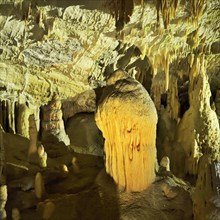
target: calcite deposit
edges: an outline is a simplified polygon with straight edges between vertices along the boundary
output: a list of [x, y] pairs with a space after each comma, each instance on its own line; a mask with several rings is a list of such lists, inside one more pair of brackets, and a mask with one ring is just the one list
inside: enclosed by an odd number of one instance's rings
[[61, 101], [57, 95], [54, 95], [49, 103], [43, 107], [43, 111], [42, 130], [42, 141], [47, 142], [50, 138], [52, 142], [54, 138], [55, 140], [56, 138], [59, 142], [63, 142], [65, 145], [69, 145], [70, 142], [68, 137], [65, 131], [63, 118], [62, 117], [62, 112], [61, 105], [62, 105]]
[[101, 220], [133, 219], [144, 220], [219, 220], [220, 197], [219, 193], [220, 183], [219, 173], [220, 153], [220, 25], [220, 4], [219, 0], [91, 0], [0, 0], [0, 220], [5, 219], [39, 220], [43, 219], [60, 220]]
[[155, 179], [156, 155], [156, 148], [155, 144], [156, 140], [156, 134], [157, 114], [154, 104], [146, 90], [137, 81], [130, 77], [124, 72], [120, 70], [117, 70], [108, 78], [107, 83], [108, 86], [104, 89], [96, 114], [96, 122], [105, 139], [105, 144], [104, 148], [105, 152], [106, 168], [107, 172], [112, 176], [116, 183], [123, 187], [128, 191], [141, 191], [147, 188]]

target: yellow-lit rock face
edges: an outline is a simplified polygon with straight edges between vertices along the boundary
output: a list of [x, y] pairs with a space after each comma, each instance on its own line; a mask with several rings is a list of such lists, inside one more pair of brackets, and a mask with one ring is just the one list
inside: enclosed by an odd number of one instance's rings
[[193, 201], [194, 219], [197, 220], [210, 220], [219, 219], [220, 215], [219, 199], [220, 171], [220, 163], [216, 161], [213, 161], [213, 158], [209, 155], [204, 155], [200, 158], [198, 172], [198, 176], [196, 184], [196, 187], [192, 197]]
[[154, 104], [146, 90], [138, 82], [121, 71], [115, 71], [107, 82], [108, 85], [104, 91], [96, 113], [96, 121], [98, 126], [102, 132], [105, 139], [106, 170], [113, 178], [118, 185], [125, 188], [128, 191], [141, 191], [145, 189], [155, 180], [156, 149], [155, 143], [156, 135], [157, 114]]

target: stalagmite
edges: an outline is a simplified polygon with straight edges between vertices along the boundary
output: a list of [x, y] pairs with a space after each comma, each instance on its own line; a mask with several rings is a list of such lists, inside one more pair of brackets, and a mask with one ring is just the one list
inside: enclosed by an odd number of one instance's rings
[[42, 219], [43, 218], [45, 220], [50, 219], [50, 218], [53, 213], [55, 208], [55, 204], [53, 202], [49, 201], [48, 200], [44, 206]]
[[119, 70], [111, 74], [107, 81], [107, 86], [98, 105], [98, 109], [96, 113], [96, 121], [98, 126], [102, 132], [105, 139], [104, 150], [105, 148], [105, 160], [106, 170], [120, 187], [124, 188], [128, 191], [141, 191], [145, 189], [154, 181], [155, 177], [156, 153], [156, 145], [155, 147], [157, 116], [155, 106], [146, 90], [135, 80], [127, 75], [124, 71]]
[[8, 120], [9, 132], [11, 133], [15, 133], [13, 134], [17, 133], [15, 131], [15, 102], [13, 101], [7, 100], [8, 110]]
[[43, 145], [40, 145], [37, 150], [39, 161], [39, 166], [43, 168], [47, 167], [47, 154], [44, 149]]
[[166, 170], [166, 171], [170, 171], [170, 162], [169, 157], [166, 156], [162, 158], [160, 162], [160, 166]]
[[7, 185], [0, 185], [0, 219], [2, 220], [6, 220], [7, 215], [6, 214], [5, 206], [7, 201], [7, 195], [8, 197], [7, 190]]
[[61, 164], [59, 167], [61, 173], [65, 175], [69, 173], [68, 167], [64, 164]]
[[37, 158], [37, 151], [38, 137], [38, 133], [37, 129], [36, 122], [34, 114], [33, 114], [29, 116], [29, 136], [30, 140], [28, 153], [28, 157], [29, 161], [35, 160], [36, 162]]
[[41, 199], [43, 196], [45, 192], [44, 183], [44, 181], [41, 173], [39, 172], [38, 172], [35, 177], [35, 194], [36, 198]]
[[178, 90], [177, 77], [175, 75], [171, 75], [170, 77], [170, 81], [168, 93], [167, 102], [167, 110], [169, 114], [170, 118], [176, 120], [176, 123], [179, 119], [179, 115], [180, 105], [178, 97]]
[[70, 141], [68, 136], [66, 133], [64, 126], [64, 122], [62, 118], [63, 113], [61, 108], [62, 104], [60, 99], [59, 96], [55, 95], [52, 98], [52, 99], [47, 105], [43, 107], [43, 112], [42, 131], [42, 140], [43, 142], [47, 142], [53, 140], [60, 142], [62, 142], [66, 145], [70, 145]]
[[21, 219], [20, 212], [18, 208], [13, 208], [12, 211], [12, 220], [20, 220]]
[[211, 156], [206, 154], [207, 155], [203, 155], [200, 159], [199, 166], [199, 172], [194, 193], [193, 194], [193, 203], [194, 219], [197, 220], [219, 220], [220, 215], [220, 206], [218, 200], [215, 203], [215, 198], [220, 198], [220, 193], [219, 189], [220, 185], [220, 162], [215, 161], [214, 162], [212, 157]]
[[19, 134], [27, 138], [29, 138], [29, 120], [30, 112], [31, 114], [29, 107], [25, 104], [27, 103], [21, 103], [23, 104], [19, 104], [18, 115], [17, 126], [17, 130], [18, 134]]
[[[198, 171], [198, 162], [200, 157], [204, 154], [208, 154], [212, 156], [213, 160], [218, 158], [220, 151], [220, 130], [218, 121], [216, 113], [211, 109], [210, 102], [210, 97], [211, 95], [210, 88], [206, 73], [206, 63], [204, 58], [202, 55], [196, 57], [190, 72], [189, 79], [190, 79], [188, 95], [189, 95], [190, 108], [186, 111], [182, 119], [179, 124], [177, 132], [177, 140], [178, 146], [184, 150], [185, 154], [185, 173], [187, 174], [197, 175]], [[173, 159], [175, 160], [175, 156]]]

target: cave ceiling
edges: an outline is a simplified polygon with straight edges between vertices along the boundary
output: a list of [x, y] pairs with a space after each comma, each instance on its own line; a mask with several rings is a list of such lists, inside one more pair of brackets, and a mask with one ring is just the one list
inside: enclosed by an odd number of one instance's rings
[[105, 76], [110, 72], [118, 68], [122, 68], [129, 71], [133, 68], [141, 68], [147, 71], [151, 70], [152, 78], [161, 73], [165, 78], [172, 74], [187, 77], [188, 69], [193, 61], [193, 57], [203, 55], [206, 61], [206, 69], [212, 84], [212, 88], [220, 87], [220, 4], [218, 0], [207, 1], [203, 0], [179, 1], [175, 0], [169, 1], [164, 0], [152, 1], [126, 1], [94, 0], [90, 1], [80, 0], [66, 0], [62, 1], [54, 0], [38, 0], [32, 1], [28, 0], [20, 1], [1, 0], [0, 5], [0, 93], [1, 99], [9, 99], [22, 101], [27, 101], [31, 104], [41, 104], [49, 101], [53, 93], [57, 93], [64, 99], [103, 84]]

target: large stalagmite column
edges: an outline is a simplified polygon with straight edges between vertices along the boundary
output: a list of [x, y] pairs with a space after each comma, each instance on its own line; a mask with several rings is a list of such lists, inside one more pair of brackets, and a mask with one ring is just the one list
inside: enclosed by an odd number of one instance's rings
[[105, 139], [106, 170], [113, 178], [118, 185], [125, 188], [128, 191], [141, 191], [145, 189], [154, 181], [155, 177], [156, 153], [156, 145], [155, 147], [156, 134], [157, 114], [154, 104], [149, 95], [142, 85], [132, 78], [127, 76], [125, 72], [118, 70], [110, 76], [107, 82], [108, 86], [106, 87], [100, 100], [96, 114], [96, 121], [98, 126], [102, 132]]

